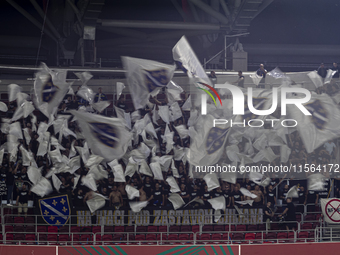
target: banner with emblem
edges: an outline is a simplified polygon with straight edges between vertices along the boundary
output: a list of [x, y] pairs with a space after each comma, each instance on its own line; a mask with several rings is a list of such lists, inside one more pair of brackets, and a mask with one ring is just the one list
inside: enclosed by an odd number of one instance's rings
[[84, 112], [74, 111], [70, 111], [77, 119], [77, 121], [86, 140], [88, 144], [91, 149], [93, 154], [102, 156], [106, 161], [110, 161], [121, 158], [126, 152], [127, 148], [130, 143], [132, 135], [125, 127], [121, 119], [105, 117], [101, 115], [93, 114]]
[[296, 120], [298, 123], [297, 128], [308, 153], [312, 152], [317, 148], [322, 145], [326, 142], [340, 136], [340, 109], [327, 94], [312, 94], [311, 100], [307, 104], [303, 104], [312, 115], [305, 115], [294, 105], [287, 105], [287, 109], [289, 117]]
[[34, 101], [37, 107], [46, 117], [50, 118], [51, 114], [53, 114], [69, 90], [70, 84], [66, 82], [67, 70], [58, 70], [52, 71], [43, 63], [40, 71], [36, 75], [34, 85]]
[[174, 65], [169, 65], [154, 61], [136, 58], [128, 57], [122, 57], [122, 60], [124, 68], [127, 72], [126, 75], [129, 88], [133, 101], [135, 109], [144, 108], [148, 101], [150, 95], [154, 96], [158, 93], [160, 89], [168, 85], [173, 76], [176, 66]]
[[228, 136], [230, 129], [229, 125], [220, 125], [213, 128], [214, 121], [214, 117], [211, 115], [207, 115], [205, 116], [201, 116], [195, 128], [197, 130], [197, 134], [192, 139], [189, 152], [190, 157], [188, 157], [190, 163], [195, 166], [206, 166], [216, 164], [220, 159], [225, 152], [225, 148]]
[[40, 199], [38, 201], [40, 212], [43, 219], [47, 224], [55, 226], [60, 227], [66, 224], [68, 221], [70, 217], [71, 213], [71, 208], [69, 199], [67, 194], [63, 195], [56, 196]]

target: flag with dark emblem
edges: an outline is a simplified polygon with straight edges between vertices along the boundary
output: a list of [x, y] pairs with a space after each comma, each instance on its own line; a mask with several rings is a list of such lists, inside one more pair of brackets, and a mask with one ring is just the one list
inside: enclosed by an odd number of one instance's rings
[[71, 207], [69, 201], [68, 195], [66, 193], [65, 195], [61, 195], [47, 198], [39, 199], [38, 203], [39, 203], [40, 212], [43, 219], [47, 224], [55, 226], [60, 227], [66, 224], [68, 221], [70, 217], [71, 213]]
[[225, 147], [230, 129], [229, 124], [226, 124], [213, 126], [214, 121], [214, 117], [210, 115], [201, 116], [198, 122], [195, 127], [197, 130], [197, 135], [193, 136], [191, 140], [188, 160], [192, 165], [199, 166], [205, 166], [215, 164], [219, 161], [225, 151]]
[[46, 117], [50, 118], [51, 114], [55, 112], [65, 96], [69, 90], [70, 84], [66, 82], [67, 70], [51, 70], [43, 63], [40, 71], [36, 74], [36, 78], [34, 84], [34, 102], [37, 107]]
[[130, 143], [131, 137], [131, 133], [125, 128], [124, 124], [120, 119], [116, 118], [110, 118], [100, 115], [83, 112], [75, 111], [69, 111], [75, 116], [83, 134], [88, 144], [91, 149], [93, 154], [100, 155], [108, 161], [121, 158], [126, 152], [127, 148]]
[[160, 89], [168, 85], [173, 76], [176, 66], [174, 65], [169, 65], [154, 61], [136, 58], [128, 57], [122, 57], [122, 60], [124, 68], [127, 72], [126, 73], [127, 81], [129, 85], [129, 89], [132, 96], [133, 102], [136, 109], [144, 108], [148, 101], [150, 95], [154, 96], [157, 95]]
[[308, 153], [310, 153], [323, 144], [328, 141], [340, 136], [340, 109], [327, 94], [312, 94], [310, 101], [304, 105], [307, 110], [312, 114], [310, 115], [305, 115], [294, 105], [287, 105], [287, 110], [289, 117], [297, 121], [298, 123], [297, 128]]

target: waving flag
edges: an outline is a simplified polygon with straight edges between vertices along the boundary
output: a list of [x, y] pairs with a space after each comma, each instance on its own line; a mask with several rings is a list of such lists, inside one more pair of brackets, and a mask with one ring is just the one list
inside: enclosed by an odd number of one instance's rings
[[175, 69], [175, 65], [169, 65], [154, 61], [148, 60], [129, 57], [122, 57], [122, 60], [124, 68], [127, 72], [126, 75], [135, 108], [136, 109], [144, 108], [148, 101], [150, 95], [154, 96], [158, 93], [160, 89], [168, 85], [173, 76]]
[[340, 109], [327, 94], [323, 94], [319, 95], [315, 94], [312, 94], [312, 97], [308, 103], [303, 105], [307, 108], [306, 109], [313, 115], [305, 115], [300, 111], [296, 109], [295, 105], [288, 105], [287, 110], [290, 117], [298, 122], [297, 128], [300, 135], [308, 153], [310, 153], [323, 144], [327, 141], [335, 138], [340, 136], [340, 132], [339, 128], [340, 124]]
[[47, 224], [52, 225], [59, 227], [64, 226], [62, 225], [66, 224], [70, 217], [71, 211], [70, 203], [69, 202], [68, 195], [63, 195], [61, 196], [51, 197], [39, 200], [39, 205], [41, 214], [44, 220]]
[[35, 103], [38, 108], [46, 117], [50, 118], [51, 114], [55, 113], [59, 105], [69, 90], [70, 84], [66, 82], [67, 70], [57, 70], [53, 71], [48, 68], [44, 63], [42, 66], [42, 70], [36, 74], [36, 79], [34, 85], [34, 89]]
[[84, 135], [87, 142], [89, 146], [94, 154], [102, 156], [106, 161], [110, 161], [121, 158], [126, 152], [128, 146], [131, 139], [131, 134], [125, 129], [124, 125], [120, 119], [116, 118], [110, 118], [99, 115], [76, 111], [71, 111], [72, 114], [75, 115]]

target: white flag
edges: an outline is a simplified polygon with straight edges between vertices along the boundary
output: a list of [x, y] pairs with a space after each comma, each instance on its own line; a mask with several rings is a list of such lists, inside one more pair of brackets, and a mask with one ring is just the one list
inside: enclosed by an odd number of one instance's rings
[[159, 115], [165, 123], [169, 124], [170, 120], [170, 116], [169, 107], [167, 106], [159, 106], [158, 115], [159, 113]]
[[323, 215], [324, 220], [328, 223], [335, 224], [339, 224], [340, 220], [340, 214], [338, 213], [339, 207], [339, 200], [337, 199], [332, 198], [330, 199], [321, 199], [321, 207]]
[[173, 179], [175, 178], [171, 176], [167, 178], [166, 181], [170, 186], [171, 187], [170, 190], [171, 193], [175, 193], [180, 192], [180, 189], [175, 179]]
[[41, 172], [42, 168], [38, 168], [33, 166], [29, 166], [27, 172], [28, 177], [31, 182], [35, 185], [38, 184], [38, 183], [42, 177], [42, 176]]
[[56, 111], [59, 105], [67, 93], [69, 89], [70, 85], [66, 82], [67, 70], [56, 70], [52, 71], [43, 63], [40, 71], [36, 74], [36, 78], [34, 84], [34, 96], [35, 103], [38, 108], [46, 117], [50, 118]]
[[31, 189], [31, 193], [32, 192], [36, 194], [41, 197], [48, 195], [53, 192], [53, 189], [51, 184], [49, 180], [48, 180], [44, 177], [42, 177], [38, 182], [38, 183], [34, 185]]
[[106, 202], [107, 198], [106, 198], [102, 195], [95, 192], [92, 192], [92, 198], [87, 200], [86, 203], [87, 204], [89, 208], [91, 213], [93, 213], [97, 210], [98, 210], [103, 207], [104, 207]]
[[121, 158], [126, 152], [128, 146], [131, 139], [131, 134], [125, 128], [122, 122], [117, 118], [110, 118], [99, 115], [74, 111], [70, 112], [77, 117], [77, 121], [81, 127], [83, 133], [88, 144], [94, 154], [104, 157], [106, 161], [110, 161]]
[[171, 104], [170, 107], [171, 112], [170, 117], [171, 121], [174, 121], [182, 117], [182, 113], [181, 108], [180, 108], [178, 103], [176, 102], [175, 102]]
[[7, 112], [8, 111], [8, 107], [7, 106], [4, 102], [0, 102], [0, 111], [5, 112]]
[[291, 153], [291, 149], [286, 145], [282, 145], [280, 146], [281, 148], [280, 147], [281, 151], [280, 149], [281, 162], [282, 162], [286, 163], [289, 159], [289, 157]]
[[129, 201], [130, 200], [134, 200], [133, 199], [140, 196], [139, 191], [139, 190], [135, 188], [128, 184], [125, 186], [125, 190], [128, 196]]
[[250, 197], [255, 199], [256, 197], [257, 199], [257, 195], [256, 195], [252, 193], [248, 190], [244, 188], [241, 188], [240, 191], [244, 196]]
[[307, 184], [308, 190], [317, 191], [323, 191], [326, 185], [326, 177], [319, 173], [315, 173], [317, 174], [312, 174], [307, 177]]
[[23, 139], [22, 131], [21, 127], [20, 122], [15, 122], [11, 124], [10, 125], [9, 134], [14, 136], [18, 138], [19, 139]]
[[91, 154], [87, 161], [85, 165], [86, 167], [91, 168], [93, 166], [99, 165], [103, 160], [104, 158], [97, 155]]
[[142, 174], [152, 177], [153, 177], [152, 171], [150, 170], [149, 166], [145, 160], [142, 160], [140, 163], [139, 173]]
[[8, 92], [9, 98], [9, 102], [14, 102], [12, 101], [16, 100], [19, 94], [20, 92], [21, 94], [21, 87], [16, 84], [11, 84], [9, 85], [8, 86]]
[[0, 151], [0, 164], [2, 164], [3, 160], [4, 151], [6, 150], [2, 149]]
[[70, 168], [71, 169], [70, 172], [72, 174], [76, 171], [81, 167], [80, 156], [76, 156], [69, 160], [68, 165]]
[[117, 100], [118, 100], [123, 91], [125, 87], [124, 83], [120, 82], [117, 82], [116, 84], [116, 88]]
[[297, 186], [294, 186], [290, 188], [286, 195], [286, 198], [298, 198], [299, 196], [297, 188]]
[[245, 200], [243, 201], [234, 201], [237, 203], [243, 205], [248, 205], [252, 206], [252, 205], [254, 201], [255, 200]]
[[307, 74], [307, 75], [311, 80], [314, 84], [316, 88], [322, 87], [324, 83], [323, 82], [321, 76], [318, 75], [317, 71], [313, 71]]
[[180, 126], [175, 126], [175, 128], [179, 135], [181, 139], [187, 138], [189, 135], [189, 130], [183, 125], [178, 125]]
[[117, 182], [123, 182], [125, 183], [126, 181], [123, 168], [121, 164], [117, 164], [119, 165], [111, 166], [113, 174], [114, 174], [114, 181]]
[[172, 204], [175, 210], [176, 210], [184, 205], [185, 203], [180, 195], [176, 193], [172, 193], [168, 198], [168, 199]]
[[127, 165], [125, 171], [125, 176], [129, 176], [132, 177], [138, 169], [138, 165], [136, 161], [131, 157], [130, 157]]
[[147, 206], [148, 202], [149, 201], [140, 201], [136, 202], [129, 202], [130, 207], [133, 212], [136, 213], [140, 212], [143, 208]]
[[168, 65], [164, 64], [154, 61], [142, 59], [127, 57], [122, 57], [122, 60], [124, 68], [127, 72], [126, 75], [129, 86], [130, 93], [131, 93], [135, 109], [144, 108], [148, 101], [150, 95], [154, 96], [158, 93], [160, 89], [168, 84], [172, 78], [175, 70], [175, 65]]
[[149, 165], [153, 173], [155, 181], [156, 180], [163, 180], [163, 177], [161, 167], [159, 163], [157, 162], [153, 162], [155, 163], [150, 163]]
[[317, 94], [312, 94], [312, 96], [308, 103], [303, 106], [313, 115], [305, 115], [293, 105], [288, 105], [287, 109], [289, 117], [297, 121], [298, 123], [297, 127], [298, 131], [308, 153], [312, 152], [321, 145], [328, 141], [337, 137], [340, 135], [340, 110], [339, 108], [328, 95], [324, 93], [319, 95]]
[[203, 178], [203, 179], [206, 183], [208, 188], [208, 191], [210, 191], [216, 188], [220, 187], [220, 186], [217, 175], [214, 173], [208, 173], [210, 174], [206, 174]]
[[59, 192], [60, 187], [62, 183], [58, 177], [54, 174], [52, 174], [52, 180], [54, 188]]
[[82, 185], [84, 185], [90, 189], [94, 191], [97, 191], [97, 188], [96, 183], [94, 179], [92, 174], [87, 174], [87, 175], [82, 177], [81, 182], [82, 180]]

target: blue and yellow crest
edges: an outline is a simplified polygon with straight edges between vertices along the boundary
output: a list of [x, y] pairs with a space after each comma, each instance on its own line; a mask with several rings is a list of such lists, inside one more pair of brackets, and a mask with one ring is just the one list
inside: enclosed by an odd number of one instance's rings
[[89, 124], [92, 130], [92, 132], [97, 139], [105, 145], [111, 148], [115, 148], [118, 144], [118, 131], [114, 126], [104, 123], [96, 123], [94, 122]]
[[322, 130], [327, 122], [328, 120], [328, 113], [326, 109], [323, 106], [320, 100], [317, 99], [311, 103], [305, 105], [307, 109], [307, 110], [313, 115], [309, 117], [312, 118], [312, 122], [315, 126], [317, 129]]
[[43, 102], [45, 102], [49, 103], [54, 97], [56, 93], [59, 88], [53, 84], [51, 77], [44, 85], [42, 91], [42, 98]]
[[152, 92], [155, 88], [159, 87], [163, 87], [167, 85], [170, 81], [168, 70], [163, 68], [164, 69], [152, 70], [144, 70], [145, 72], [145, 82], [148, 87], [149, 92]]
[[66, 224], [70, 217], [71, 211], [70, 205], [69, 202], [68, 195], [62, 195], [60, 196], [52, 197], [41, 199], [39, 200], [39, 204], [40, 210], [42, 217], [47, 224], [52, 225], [59, 227], [64, 225], [65, 224]]
[[228, 133], [229, 129], [230, 128], [224, 129], [219, 128], [215, 127], [212, 127], [209, 131], [206, 141], [206, 150], [208, 154], [211, 154], [221, 148], [224, 143]]

